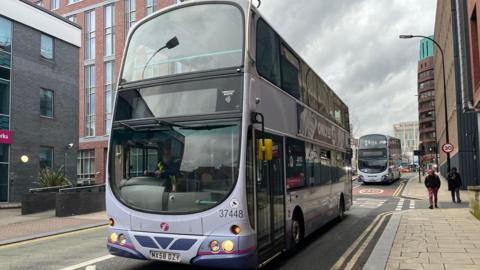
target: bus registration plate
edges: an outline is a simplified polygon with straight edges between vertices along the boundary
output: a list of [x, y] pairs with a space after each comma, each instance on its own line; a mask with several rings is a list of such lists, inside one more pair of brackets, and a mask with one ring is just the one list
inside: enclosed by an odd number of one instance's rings
[[153, 259], [170, 262], [180, 262], [181, 258], [180, 259], [180, 254], [176, 253], [169, 253], [167, 252], [153, 251], [151, 249], [150, 254], [152, 259]]

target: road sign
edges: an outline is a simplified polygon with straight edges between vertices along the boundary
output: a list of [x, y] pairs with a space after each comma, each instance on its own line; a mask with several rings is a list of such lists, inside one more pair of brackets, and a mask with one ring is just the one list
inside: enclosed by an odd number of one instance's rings
[[443, 152], [447, 153], [451, 153], [454, 149], [454, 146], [452, 144], [448, 143], [444, 144], [443, 143], [442, 148]]

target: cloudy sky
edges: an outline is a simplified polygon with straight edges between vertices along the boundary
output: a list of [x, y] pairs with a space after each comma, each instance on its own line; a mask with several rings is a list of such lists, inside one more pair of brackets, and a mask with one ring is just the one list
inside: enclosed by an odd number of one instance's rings
[[368, 133], [379, 132], [393, 135], [393, 124], [404, 121], [418, 121], [416, 89], [418, 55], [420, 39], [399, 39], [398, 34], [415, 34], [428, 36], [433, 34], [436, 4], [436, 0], [263, 0], [260, 10], [265, 18], [277, 31], [349, 106], [351, 122], [354, 126], [354, 135], [359, 136]]

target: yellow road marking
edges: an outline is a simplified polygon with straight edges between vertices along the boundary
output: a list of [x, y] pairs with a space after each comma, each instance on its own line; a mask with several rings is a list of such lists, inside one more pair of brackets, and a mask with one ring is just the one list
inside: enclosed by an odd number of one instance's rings
[[360, 256], [365, 250], [368, 245], [371, 241], [378, 230], [388, 216], [392, 215], [392, 213], [387, 213], [389, 214], [384, 215], [376, 225], [375, 227], [362, 244], [350, 260], [344, 270], [348, 270], [353, 269], [354, 266], [358, 260]]
[[405, 183], [403, 182], [401, 183], [400, 184], [395, 191], [393, 195], [393, 197], [398, 197], [400, 193], [402, 190], [403, 186], [405, 186]]
[[4, 249], [9, 248], [30, 244], [47, 240], [50, 240], [69, 236], [76, 235], [81, 233], [93, 231], [106, 228], [109, 225], [105, 224], [107, 225], [102, 225], [97, 227], [91, 228], [82, 229], [70, 232], [67, 232], [54, 235], [41, 237], [29, 240], [26, 240], [14, 243], [8, 244], [0, 245], [0, 250]]
[[360, 244], [365, 237], [371, 232], [374, 227], [378, 230], [378, 226], [377, 228], [376, 225], [381, 219], [383, 221], [382, 217], [392, 214], [392, 210], [378, 215], [372, 222], [357, 239], [344, 253], [336, 263], [330, 270], [334, 270], [343, 269], [342, 266], [345, 262], [346, 260], [351, 254]]

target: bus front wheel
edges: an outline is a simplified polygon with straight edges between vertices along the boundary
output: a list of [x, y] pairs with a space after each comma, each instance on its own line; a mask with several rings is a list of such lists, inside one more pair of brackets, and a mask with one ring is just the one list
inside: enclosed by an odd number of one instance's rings
[[292, 244], [293, 242], [292, 248], [296, 248], [302, 243], [303, 239], [303, 227], [301, 219], [298, 214], [296, 215], [294, 215], [292, 219]]

